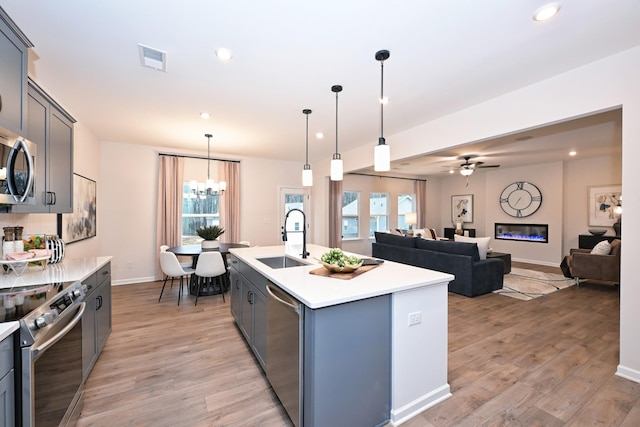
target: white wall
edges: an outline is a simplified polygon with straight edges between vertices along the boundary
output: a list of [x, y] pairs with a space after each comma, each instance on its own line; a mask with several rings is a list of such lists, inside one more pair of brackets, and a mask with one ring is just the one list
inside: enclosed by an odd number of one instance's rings
[[[604, 228], [602, 227], [590, 227], [588, 223], [588, 187], [595, 186], [621, 184], [622, 180], [622, 156], [612, 156], [610, 157], [600, 157], [581, 160], [581, 159], [565, 162], [565, 170], [563, 188], [563, 217], [564, 233], [563, 252], [567, 253], [569, 249], [578, 247], [578, 234], [588, 234], [588, 228]], [[609, 228], [606, 235], [615, 235], [613, 229]]]

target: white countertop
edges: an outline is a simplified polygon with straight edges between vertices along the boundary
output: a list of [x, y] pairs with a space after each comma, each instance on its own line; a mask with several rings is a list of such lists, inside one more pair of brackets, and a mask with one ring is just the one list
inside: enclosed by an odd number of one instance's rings
[[64, 282], [82, 280], [105, 265], [111, 260], [112, 256], [102, 256], [100, 257], [76, 258], [65, 258], [61, 263], [51, 264], [47, 264], [45, 270], [38, 266], [30, 267], [23, 273], [19, 276], [12, 272], [4, 273], [0, 272], [0, 289], [4, 289], [19, 286], [24, 286]]
[[0, 323], [0, 341], [1, 341], [8, 337], [14, 332], [19, 329], [19, 322], [17, 321], [10, 321], [12, 322], [8, 322]]
[[[316, 245], [308, 245], [307, 249], [311, 254], [305, 261], [311, 265], [291, 268], [272, 269], [255, 258], [285, 255], [285, 246], [258, 247], [230, 249], [230, 252], [271, 280], [275, 284], [307, 306], [314, 309], [386, 294], [400, 292], [421, 287], [445, 284], [454, 279], [454, 275], [388, 261], [375, 268], [349, 280], [314, 275], [309, 272], [323, 266], [317, 261], [323, 253], [327, 252], [329, 248]], [[288, 254], [301, 260], [299, 255]]]

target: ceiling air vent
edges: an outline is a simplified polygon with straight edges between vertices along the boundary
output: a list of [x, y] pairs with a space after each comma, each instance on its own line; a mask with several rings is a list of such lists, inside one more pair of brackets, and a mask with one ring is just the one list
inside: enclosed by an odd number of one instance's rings
[[166, 52], [161, 51], [141, 44], [138, 44], [140, 60], [142, 66], [165, 72], [166, 72]]

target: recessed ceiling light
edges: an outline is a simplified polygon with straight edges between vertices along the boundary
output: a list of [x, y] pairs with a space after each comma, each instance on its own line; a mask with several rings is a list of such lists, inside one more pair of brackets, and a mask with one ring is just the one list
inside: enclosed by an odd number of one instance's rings
[[222, 62], [228, 62], [233, 58], [233, 54], [231, 50], [226, 48], [220, 48], [216, 49], [215, 53], [218, 59]]
[[209, 119], [210, 117], [210, 113], [206, 112], [201, 112], [200, 115], [201, 118], [204, 119]]
[[452, 169], [450, 169], [449, 172], [449, 174], [453, 174], [456, 172]]
[[574, 156], [578, 153], [575, 151], [570, 151], [569, 154], [570, 156]]
[[534, 20], [539, 22], [548, 20], [559, 12], [560, 8], [560, 4], [555, 2], [543, 6], [536, 11], [533, 16]]
[[322, 132], [318, 132], [317, 134], [316, 132], [316, 138], [318, 139], [322, 139], [324, 138], [324, 134]]

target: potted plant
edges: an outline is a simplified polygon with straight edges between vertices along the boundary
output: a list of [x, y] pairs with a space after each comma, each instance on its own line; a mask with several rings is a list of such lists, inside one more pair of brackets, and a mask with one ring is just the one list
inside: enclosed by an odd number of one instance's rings
[[198, 236], [204, 239], [201, 244], [203, 249], [211, 248], [215, 248], [219, 247], [218, 237], [223, 234], [225, 230], [217, 225], [207, 226], [196, 229]]

